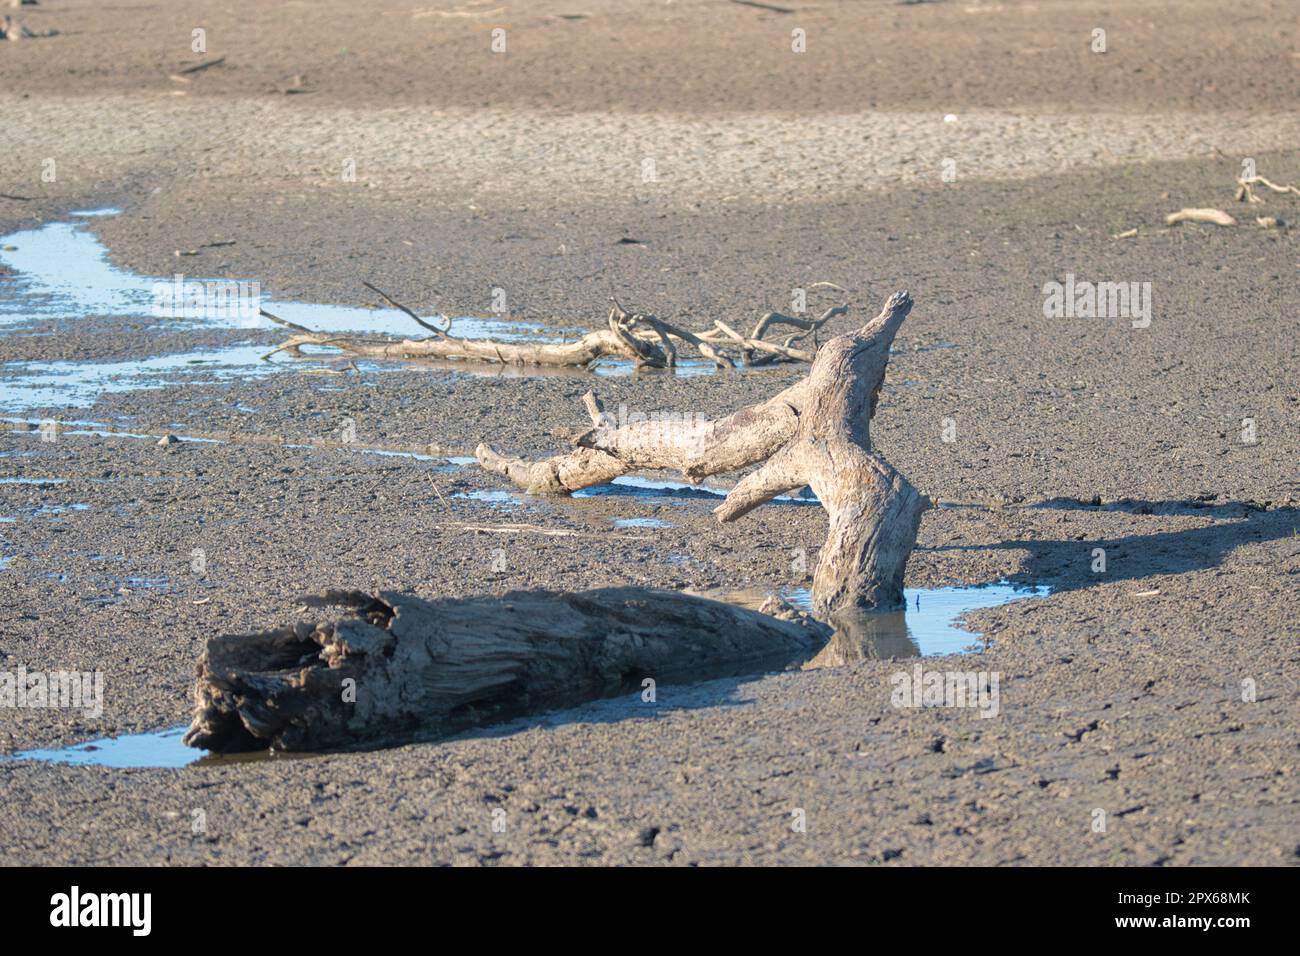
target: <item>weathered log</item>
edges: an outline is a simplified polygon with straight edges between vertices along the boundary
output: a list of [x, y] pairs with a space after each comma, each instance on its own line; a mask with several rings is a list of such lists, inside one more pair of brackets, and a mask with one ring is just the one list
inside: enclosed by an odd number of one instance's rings
[[876, 410], [893, 340], [912, 306], [911, 296], [902, 291], [890, 297], [880, 315], [856, 331], [832, 339], [817, 352], [808, 377], [766, 401], [715, 421], [635, 422], [616, 427], [591, 392], [584, 399], [594, 427], [576, 439], [577, 450], [537, 462], [501, 456], [485, 444], [475, 449], [482, 468], [505, 476], [531, 493], [564, 494], [643, 468], [677, 470], [690, 482], [764, 462], [734, 487], [715, 512], [723, 523], [735, 520], [777, 496], [809, 485], [830, 516], [828, 538], [820, 553], [813, 586], [813, 610], [823, 619], [839, 608], [892, 608], [902, 606], [903, 575], [928, 500], [870, 447], [869, 424]]
[[268, 355], [283, 351], [302, 356], [303, 345], [334, 347], [351, 356], [375, 359], [398, 359], [473, 360], [510, 365], [529, 365], [567, 367], [582, 367], [603, 358], [624, 358], [648, 367], [665, 367], [668, 363], [663, 351], [653, 343], [632, 335], [621, 335], [613, 328], [591, 331], [575, 341], [562, 343], [510, 343], [491, 340], [461, 338], [444, 333], [421, 339], [380, 339], [315, 332], [262, 311], [264, 316], [295, 329], [298, 333], [287, 340]]
[[185, 737], [186, 744], [220, 752], [266, 749], [293, 751], [357, 748], [446, 736], [479, 725], [642, 688], [647, 677], [661, 684], [777, 669], [809, 658], [827, 639], [829, 630], [813, 621], [792, 622], [687, 594], [628, 588], [608, 588], [575, 593], [539, 591], [511, 592], [500, 598], [424, 600], [403, 594], [332, 591], [308, 605], [345, 607], [346, 615], [321, 623], [307, 620], [259, 634], [210, 638], [198, 668], [193, 722]]

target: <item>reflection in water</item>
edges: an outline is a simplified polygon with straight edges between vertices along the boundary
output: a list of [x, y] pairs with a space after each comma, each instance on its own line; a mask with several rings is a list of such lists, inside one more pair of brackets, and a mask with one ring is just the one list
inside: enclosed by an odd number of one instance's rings
[[[1046, 585], [1030, 586], [1001, 581], [985, 585], [905, 590], [906, 610], [841, 612], [830, 621], [837, 629], [834, 637], [811, 666], [827, 666], [838, 658], [844, 663], [868, 659], [959, 654], [980, 649], [976, 643], [979, 634], [959, 627], [959, 623], [968, 611], [996, 607], [1021, 598], [1046, 596], [1052, 589]], [[782, 592], [780, 597], [798, 609], [811, 613], [811, 594], [808, 588]]]
[[905, 611], [859, 611], [836, 614], [831, 622], [835, 629], [829, 641], [816, 656], [804, 665], [805, 669], [851, 665], [865, 660], [914, 657], [922, 656], [921, 648], [910, 635]]

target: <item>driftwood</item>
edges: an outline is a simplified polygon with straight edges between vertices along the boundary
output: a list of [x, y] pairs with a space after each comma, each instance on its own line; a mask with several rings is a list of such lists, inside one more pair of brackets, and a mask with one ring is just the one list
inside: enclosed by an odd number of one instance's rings
[[868, 423], [875, 412], [893, 340], [912, 306], [911, 296], [902, 291], [890, 297], [880, 315], [857, 331], [834, 338], [818, 351], [808, 377], [770, 399], [715, 421], [646, 421], [616, 426], [591, 392], [583, 399], [594, 427], [576, 439], [576, 450], [537, 462], [501, 456], [485, 444], [475, 452], [484, 469], [501, 474], [531, 493], [563, 494], [640, 469], [678, 470], [688, 481], [764, 463], [738, 483], [715, 511], [720, 521], [731, 522], [781, 494], [810, 485], [830, 516], [830, 528], [814, 574], [813, 609], [823, 620], [839, 608], [892, 608], [901, 606], [903, 575], [928, 500], [871, 448]]
[[563, 494], [606, 482], [622, 474], [641, 469], [676, 470], [693, 483], [711, 475], [735, 471], [771, 456], [794, 435], [805, 398], [807, 379], [764, 401], [719, 420], [705, 421], [683, 419], [632, 423], [619, 426], [605, 411], [597, 396], [588, 391], [583, 400], [593, 427], [575, 439], [576, 450], [536, 462], [501, 456], [485, 443], [478, 446], [475, 453], [484, 469], [503, 475], [531, 494]]
[[1254, 186], [1262, 186], [1276, 193], [1300, 195], [1300, 188], [1292, 184], [1277, 184], [1259, 175], [1248, 178], [1242, 177], [1237, 179], [1238, 187], [1236, 195], [1237, 201], [1246, 201], [1252, 203], [1264, 203], [1263, 199], [1254, 192]]
[[1184, 222], [1200, 222], [1225, 226], [1231, 226], [1236, 224], [1236, 220], [1228, 214], [1220, 210], [1211, 208], [1186, 208], [1166, 215], [1166, 223], [1172, 225]]
[[500, 598], [422, 600], [405, 594], [337, 591], [309, 601], [309, 606], [346, 608], [346, 615], [321, 622], [307, 620], [260, 634], [210, 638], [198, 668], [193, 722], [184, 739], [188, 745], [223, 752], [269, 749], [294, 751], [354, 748], [446, 736], [478, 725], [643, 688], [645, 678], [660, 684], [780, 668], [811, 657], [829, 636], [826, 628], [812, 621], [794, 622], [686, 594], [629, 588], [610, 588], [568, 594], [543, 591], [511, 592]]
[[[432, 325], [367, 281], [364, 285], [409, 316], [431, 335], [413, 340], [323, 333], [281, 318], [263, 309], [260, 315], [296, 333], [263, 358], [269, 359], [280, 351], [300, 357], [304, 346], [328, 346], [354, 357], [393, 360], [466, 360], [513, 365], [584, 367], [609, 358], [633, 361], [637, 368], [671, 368], [677, 365], [680, 350], [689, 346], [718, 367], [757, 366], [786, 361], [811, 362], [815, 352], [817, 331], [831, 318], [847, 313], [846, 303], [826, 309], [818, 318], [801, 318], [768, 311], [747, 337], [718, 319], [709, 331], [695, 333], [646, 313], [629, 312], [614, 298], [604, 328], [594, 330], [573, 341], [558, 343], [513, 343], [463, 338], [452, 334], [450, 320], [444, 328]], [[766, 337], [781, 325], [796, 329], [777, 342]], [[830, 283], [816, 283], [810, 288], [841, 288]], [[811, 335], [814, 349], [798, 347]]]
[[[759, 671], [813, 658], [816, 666], [909, 651], [896, 626], [883, 635], [875, 620], [849, 629], [832, 645], [828, 627], [771, 602], [760, 612], [682, 593], [611, 588], [578, 593], [512, 592], [501, 598], [425, 600], [393, 593], [332, 592], [307, 602], [309, 607], [342, 606], [348, 613], [322, 622], [307, 620], [261, 634], [211, 638], [198, 668], [194, 718], [185, 743], [215, 751], [348, 749], [452, 734], [475, 726], [642, 687], [645, 679], [668, 682]], [[817, 352], [808, 378], [770, 399], [715, 422], [644, 422], [616, 427], [591, 394], [586, 401], [593, 428], [578, 439], [577, 450], [546, 462], [511, 461], [481, 448], [482, 464], [532, 490], [562, 493], [634, 468], [654, 467], [679, 469], [690, 480], [763, 462], [736, 484], [716, 511], [720, 521], [732, 521], [784, 492], [810, 485], [831, 517], [814, 575], [812, 608], [820, 620], [841, 620], [855, 610], [901, 608], [903, 572], [928, 501], [871, 448], [869, 432], [893, 341], [913, 302], [903, 291], [890, 297], [880, 315], [857, 331], [834, 338]]]

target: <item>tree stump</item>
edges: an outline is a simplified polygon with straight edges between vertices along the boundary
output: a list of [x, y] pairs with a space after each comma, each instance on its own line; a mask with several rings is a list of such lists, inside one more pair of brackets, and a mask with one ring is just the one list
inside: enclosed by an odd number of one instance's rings
[[770, 399], [711, 422], [641, 422], [614, 427], [590, 392], [584, 399], [594, 428], [576, 439], [576, 450], [537, 462], [508, 458], [481, 444], [476, 451], [482, 468], [505, 476], [530, 493], [565, 494], [640, 469], [676, 469], [690, 482], [762, 462], [761, 466], [743, 478], [715, 511], [720, 521], [731, 522], [781, 494], [810, 485], [831, 518], [827, 539], [820, 553], [813, 581], [813, 611], [824, 621], [841, 608], [891, 609], [903, 606], [903, 574], [929, 501], [871, 447], [869, 429], [884, 379], [892, 342], [914, 303], [905, 290], [889, 297], [880, 315], [856, 331], [831, 339], [816, 354], [807, 378]]

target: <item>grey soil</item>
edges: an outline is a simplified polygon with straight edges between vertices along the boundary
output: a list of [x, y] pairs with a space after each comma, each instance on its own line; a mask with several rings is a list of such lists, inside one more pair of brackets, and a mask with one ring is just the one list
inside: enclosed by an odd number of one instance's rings
[[[367, 278], [421, 310], [486, 315], [493, 287], [505, 288], [515, 317], [594, 326], [613, 287], [626, 304], [695, 328], [788, 306], [791, 288], [826, 279], [849, 288], [854, 309], [831, 333], [862, 323], [894, 289], [909, 288], [917, 303], [896, 344], [872, 437], [892, 464], [945, 506], [926, 513], [908, 586], [1011, 580], [1052, 585], [1055, 593], [970, 615], [994, 644], [980, 656], [925, 661], [927, 667], [1000, 671], [1001, 713], [891, 707], [892, 661], [660, 688], [654, 705], [631, 696], [432, 743], [361, 753], [171, 770], [116, 770], [0, 762], [0, 862], [31, 863], [751, 863], [1300, 864], [1296, 734], [1300, 680], [1299, 259], [1294, 231], [1256, 227], [1255, 214], [1300, 220], [1300, 202], [1276, 196], [1249, 210], [1232, 199], [1244, 156], [1274, 181], [1298, 181], [1294, 129], [1274, 120], [1297, 110], [1294, 31], [1280, 3], [1101, 6], [822, 4], [808, 14], [808, 72], [782, 57], [796, 19], [729, 3], [623, 8], [496, 4], [414, 19], [410, 7], [323, 3], [275, 28], [272, 10], [239, 1], [210, 26], [210, 54], [230, 59], [181, 85], [166, 75], [190, 60], [191, 3], [107, 14], [51, 1], [22, 19], [65, 35], [0, 48], [0, 82], [17, 137], [0, 129], [0, 193], [4, 234], [95, 205], [121, 205], [123, 216], [93, 221], [117, 265], [148, 275], [252, 276], [277, 297], [361, 305]], [[0, 669], [103, 669], [105, 715], [0, 709], [0, 750], [10, 752], [186, 723], [195, 664], [206, 636], [289, 622], [301, 595], [333, 587], [383, 587], [435, 598], [533, 587], [802, 587], [827, 524], [820, 508], [772, 503], [726, 528], [712, 520], [710, 499], [610, 496], [500, 504], [454, 495], [506, 486], [476, 469], [334, 449], [63, 435], [0, 430], [0, 477], [63, 479], [61, 484], [0, 483], [0, 618]], [[717, 416], [790, 385], [803, 367], [697, 377], [506, 377], [485, 369], [365, 368], [360, 376], [306, 375], [290, 364], [271, 376], [103, 395], [93, 408], [4, 411], [6, 417], [88, 419], [136, 432], [330, 439], [349, 417], [363, 446], [429, 445], [465, 455], [482, 439], [511, 454], [547, 455], [585, 421], [579, 397], [594, 387], [608, 406]], [[201, 125], [207, 103], [216, 117], [261, 116], [263, 140], [288, 150], [305, 127], [324, 141], [381, 110], [394, 147], [431, 107], [507, 124], [492, 169], [538, 170], [509, 188], [465, 189], [483, 171], [477, 142], [446, 142], [445, 175], [415, 176], [398, 154], [345, 186], [333, 172], [350, 145], [271, 175], [263, 152]], [[132, 358], [282, 336], [268, 331], [158, 334], [147, 321], [92, 317], [41, 321], [0, 334], [0, 362]], [[602, 145], [547, 127], [551, 108], [598, 129], [675, 130], [700, 175], [657, 194], [641, 185], [635, 135], [625, 173], [599, 166], [582, 189], [565, 173]], [[1066, 277], [1152, 283], [1153, 320], [1043, 318], [1043, 284]], [[858, 121], [895, 160], [818, 194], [800, 179]], [[1013, 153], [978, 135], [945, 184], [943, 114], [969, 109], [1024, 134]], [[704, 129], [728, 138], [746, 123], [781, 140], [764, 162], [713, 162]], [[1089, 147], [1114, 116], [1143, 115], [1142, 162]], [[1186, 205], [1226, 208], [1242, 225], [1164, 227], [1163, 215]], [[114, 115], [197, 124], [197, 135], [111, 121]], [[485, 52], [496, 20], [508, 28], [510, 61]], [[290, 98], [271, 89], [298, 72], [319, 92]], [[803, 110], [818, 122], [803, 145], [782, 138]], [[1113, 53], [1087, 59], [1089, 30], [1106, 25]], [[533, 525], [583, 536], [470, 530], [467, 526]], [[614, 529], [614, 517], [660, 517], [671, 527]], [[41, 183], [39, 159], [53, 152], [67, 178]], [[174, 254], [220, 238], [237, 243], [179, 259]]]

